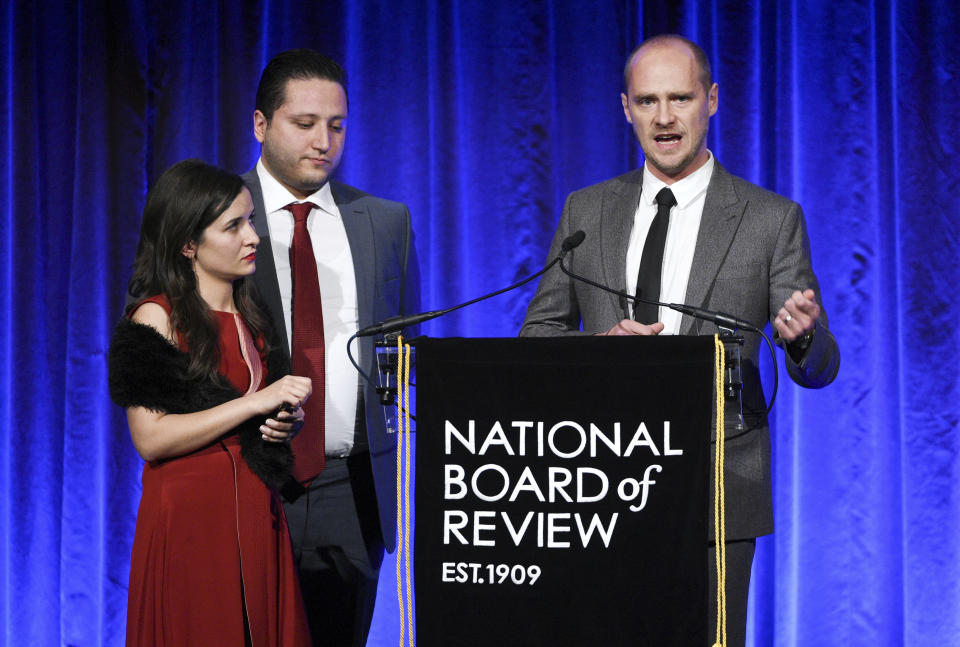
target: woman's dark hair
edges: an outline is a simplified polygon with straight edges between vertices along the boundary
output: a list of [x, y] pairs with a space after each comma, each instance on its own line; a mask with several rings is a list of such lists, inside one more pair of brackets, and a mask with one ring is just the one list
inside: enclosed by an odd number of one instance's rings
[[[190, 351], [189, 373], [193, 377], [205, 377], [224, 383], [218, 372], [220, 360], [218, 325], [212, 311], [199, 294], [192, 261], [181, 253], [188, 243], [201, 244], [204, 230], [228, 208], [244, 188], [243, 180], [238, 176], [195, 159], [175, 163], [160, 176], [148, 194], [142, 217], [139, 242], [128, 291], [138, 299], [159, 295], [165, 295], [171, 306], [171, 327]], [[249, 277], [243, 277], [233, 282], [234, 303], [262, 352], [266, 354], [267, 319], [253, 300]]]

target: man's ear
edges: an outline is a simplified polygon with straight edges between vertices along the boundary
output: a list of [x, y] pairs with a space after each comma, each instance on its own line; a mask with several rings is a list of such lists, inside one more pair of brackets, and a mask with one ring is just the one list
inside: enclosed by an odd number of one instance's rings
[[196, 243], [193, 241], [186, 243], [181, 250], [182, 255], [189, 259], [193, 260], [195, 258], [197, 247]]
[[266, 116], [259, 110], [255, 110], [253, 117], [254, 127], [254, 136], [259, 143], [263, 144], [268, 123]]

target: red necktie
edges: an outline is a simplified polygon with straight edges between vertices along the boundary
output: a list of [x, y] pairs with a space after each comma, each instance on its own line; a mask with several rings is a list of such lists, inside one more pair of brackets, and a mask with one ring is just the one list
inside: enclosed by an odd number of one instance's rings
[[283, 208], [294, 215], [294, 233], [290, 253], [290, 259], [293, 288], [292, 303], [292, 370], [294, 375], [309, 377], [312, 381], [313, 393], [303, 406], [305, 413], [304, 426], [291, 443], [295, 459], [293, 475], [300, 482], [312, 479], [323, 470], [325, 463], [325, 358], [323, 317], [317, 265], [307, 225], [307, 217], [315, 205], [311, 203], [292, 203]]

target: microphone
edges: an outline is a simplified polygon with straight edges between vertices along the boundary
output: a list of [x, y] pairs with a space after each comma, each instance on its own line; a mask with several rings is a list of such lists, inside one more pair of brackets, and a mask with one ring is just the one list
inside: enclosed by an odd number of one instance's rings
[[561, 260], [570, 251], [571, 251], [580, 245], [584, 240], [586, 236], [585, 232], [582, 230], [577, 230], [563, 241], [561, 245], [561, 251], [559, 257]]
[[362, 329], [357, 333], [356, 337], [362, 337], [393, 332], [440, 316], [447, 312], [440, 309], [440, 311], [432, 311], [406, 316], [395, 316], [378, 323]]
[[574, 273], [568, 269], [564, 263], [563, 258], [568, 250], [567, 245], [572, 249], [582, 243], [585, 238], [585, 232], [579, 230], [563, 241], [561, 253], [558, 258], [561, 270], [570, 277], [607, 292], [630, 300], [669, 308], [696, 318], [709, 321], [719, 326], [734, 329], [742, 329], [747, 331], [760, 333], [759, 329], [749, 322], [730, 314], [701, 308], [684, 304], [668, 303], [647, 299], [615, 289]]
[[525, 284], [543, 274], [559, 262], [565, 257], [567, 253], [581, 244], [587, 235], [581, 229], [564, 239], [561, 245], [561, 252], [544, 267], [539, 271], [516, 283], [507, 287], [449, 308], [410, 315], [392, 317], [358, 331], [355, 337], [363, 337], [381, 334], [388, 334], [419, 323], [436, 318], [467, 306], [517, 288]]
[[684, 314], [712, 322], [719, 326], [734, 329], [740, 329], [760, 333], [759, 329], [750, 323], [733, 315], [717, 311], [713, 311], [683, 304], [663, 304], [668, 307]]

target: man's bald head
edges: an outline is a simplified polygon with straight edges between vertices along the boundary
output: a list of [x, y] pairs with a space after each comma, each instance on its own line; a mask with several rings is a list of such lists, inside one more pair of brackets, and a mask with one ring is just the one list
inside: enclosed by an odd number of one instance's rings
[[698, 68], [700, 80], [706, 92], [709, 92], [713, 82], [710, 63], [704, 51], [694, 42], [682, 36], [675, 34], [661, 34], [646, 39], [631, 52], [626, 61], [623, 74], [623, 91], [627, 92], [629, 84], [629, 74], [631, 66], [636, 56], [644, 49], [655, 46], [672, 45], [682, 45], [688, 48], [693, 56]]

